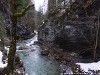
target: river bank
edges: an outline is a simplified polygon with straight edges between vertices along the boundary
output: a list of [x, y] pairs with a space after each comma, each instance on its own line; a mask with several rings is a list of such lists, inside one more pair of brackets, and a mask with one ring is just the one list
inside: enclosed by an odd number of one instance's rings
[[[20, 74], [25, 75], [72, 75], [74, 73], [82, 73], [84, 74], [80, 68], [81, 67], [77, 64], [76, 66], [76, 63], [82, 64], [78, 62], [82, 62], [81, 61], [80, 59], [76, 59], [80, 57], [78, 56], [77, 53], [72, 52], [68, 53], [70, 52], [65, 52], [57, 46], [50, 47], [50, 45], [46, 45], [48, 44], [42, 46], [38, 45], [38, 43], [37, 36], [39, 35], [35, 35], [34, 37], [30, 39], [17, 42], [17, 54], [20, 58], [21, 59], [17, 58], [17, 67], [16, 65], [14, 72], [15, 70], [16, 75], [22, 75]], [[76, 72], [78, 67], [78, 70], [79, 68], [78, 72]]]

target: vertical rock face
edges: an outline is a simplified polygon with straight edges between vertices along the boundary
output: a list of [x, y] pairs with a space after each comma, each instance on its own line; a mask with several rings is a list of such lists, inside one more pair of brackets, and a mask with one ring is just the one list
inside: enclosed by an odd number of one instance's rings
[[10, 36], [11, 31], [10, 33], [11, 28], [10, 23], [10, 17], [8, 9], [8, 4], [6, 2], [8, 1], [3, 0], [5, 1], [1, 0], [0, 3], [0, 11], [4, 17], [6, 28], [8, 36]]
[[[19, 35], [22, 36], [23, 38], [25, 37], [25, 38], [27, 38], [27, 36], [30, 36], [31, 35], [31, 33], [34, 33], [34, 28], [36, 28], [34, 27], [35, 26], [34, 24], [36, 23], [34, 23], [34, 7], [29, 10], [28, 12], [26, 13], [26, 15], [19, 19], [18, 18], [17, 31]], [[11, 30], [11, 26], [10, 26], [10, 15], [9, 15], [9, 6], [8, 6], [8, 3], [7, 0], [2, 0], [0, 1], [0, 10], [2, 14], [3, 14], [5, 21], [5, 24], [6, 24], [6, 30], [7, 30], [7, 33], [10, 36], [11, 31], [10, 30]], [[31, 2], [31, 0], [26, 1], [26, 5], [33, 3]], [[20, 8], [20, 11], [17, 12], [21, 12], [23, 8]], [[25, 6], [21, 6], [21, 7], [25, 7]], [[24, 2], [25, 3], [25, 2]], [[25, 4], [24, 4], [25, 5]], [[19, 9], [19, 8], [18, 9]]]
[[[19, 27], [21, 25], [25, 27], [25, 29], [26, 27], [28, 31], [33, 32], [34, 32], [35, 26], [35, 21], [34, 23], [35, 19], [34, 17], [35, 15], [35, 10], [33, 6], [25, 15], [24, 17], [23, 15], [23, 17], [19, 19]], [[26, 2], [26, 5], [31, 4], [32, 4], [31, 0], [26, 0], [27, 4]]]
[[[52, 43], [53, 42], [55, 35], [56, 37], [55, 33], [56, 31], [54, 30], [57, 30], [53, 28], [56, 27], [57, 24], [54, 23], [49, 20], [43, 24], [39, 29], [39, 33], [37, 34], [39, 34], [39, 38], [37, 38], [41, 41], [47, 42], [50, 43], [51, 42]], [[58, 30], [58, 34], [59, 32], [61, 30]]]
[[[21, 37], [29, 38], [27, 37], [30, 36], [33, 32], [34, 34], [35, 24], [35, 17], [34, 19], [35, 13], [34, 14], [35, 10], [33, 6], [24, 16], [18, 19], [18, 31], [20, 31], [19, 34], [24, 36]], [[26, 1], [23, 7], [27, 6], [28, 4], [32, 4], [31, 0], [26, 0]], [[21, 10], [24, 8], [20, 9]]]
[[51, 10], [52, 8], [52, 7], [56, 6], [56, 0], [48, 0], [48, 10]]
[[[94, 13], [94, 15], [86, 16], [86, 14], [83, 18], [83, 16], [79, 16], [79, 14], [74, 14], [74, 18], [72, 12], [70, 16], [69, 17], [68, 11], [70, 11], [66, 9], [64, 10], [66, 11], [62, 12], [64, 9], [60, 9], [60, 11], [58, 7], [59, 13], [58, 11], [54, 11], [50, 13], [55, 13], [57, 14], [50, 15], [49, 19], [45, 21], [44, 21], [43, 25], [39, 28], [39, 35], [38, 37], [40, 38], [38, 38], [41, 44], [42, 43], [46, 43], [59, 45], [60, 47], [66, 50], [71, 50], [76, 49], [76, 50], [88, 47], [93, 43], [93, 36], [94, 38], [96, 33], [95, 26], [96, 24], [97, 26], [97, 15], [96, 17]], [[96, 3], [94, 1], [93, 5], [97, 5], [95, 4], [98, 3], [98, 0]], [[93, 9], [91, 8], [88, 6], [89, 9]], [[94, 8], [93, 8], [94, 10], [96, 9]], [[90, 31], [92, 30], [93, 32]], [[89, 13], [88, 11], [87, 13]], [[96, 11], [95, 12], [96, 14]], [[92, 43], [89, 43], [90, 42]]]
[[68, 22], [70, 23], [68, 23], [66, 20], [66, 19], [63, 21], [59, 21], [57, 24], [55, 19], [53, 22], [49, 20], [47, 21], [49, 22], [45, 22], [39, 29], [39, 36], [38, 37], [40, 38], [38, 38], [40, 42], [45, 43], [53, 44], [57, 44], [62, 48], [67, 49], [68, 47], [68, 50], [70, 46], [73, 46], [73, 48], [76, 44], [76, 42], [78, 46], [78, 42], [80, 45], [82, 41], [83, 44], [83, 42], [87, 42], [86, 41], [82, 35], [81, 33], [82, 31], [83, 35], [87, 36], [91, 33], [87, 31], [91, 30], [90, 29], [88, 26], [84, 25], [78, 25], [78, 23], [76, 28], [74, 25], [77, 25], [73, 23]]

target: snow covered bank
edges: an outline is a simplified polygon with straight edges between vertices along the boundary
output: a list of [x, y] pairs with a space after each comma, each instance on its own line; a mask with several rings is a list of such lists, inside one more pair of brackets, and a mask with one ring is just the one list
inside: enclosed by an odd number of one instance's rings
[[80, 65], [81, 70], [85, 70], [83, 71], [87, 72], [90, 70], [95, 71], [100, 71], [100, 61], [96, 62], [90, 63], [77, 63], [75, 64]]
[[7, 56], [9, 52], [9, 47], [11, 46], [6, 46], [4, 47], [7, 52]]
[[7, 66], [7, 63], [3, 64], [2, 59], [3, 55], [1, 51], [0, 52], [0, 68], [3, 68]]

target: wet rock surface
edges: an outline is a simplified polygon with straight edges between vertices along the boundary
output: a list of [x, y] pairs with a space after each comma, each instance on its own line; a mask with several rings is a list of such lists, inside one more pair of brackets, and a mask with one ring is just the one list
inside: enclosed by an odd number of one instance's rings
[[21, 62], [17, 64], [14, 70], [15, 75], [25, 75], [25, 69], [23, 65], [23, 62]]
[[3, 70], [5, 69], [1, 68], [0, 69], [0, 75], [5, 75], [4, 71]]
[[27, 49], [29, 47], [25, 44], [23, 44], [17, 49], [22, 50]]
[[48, 55], [49, 53], [49, 51], [45, 49], [46, 50], [43, 50], [41, 51], [41, 55]]

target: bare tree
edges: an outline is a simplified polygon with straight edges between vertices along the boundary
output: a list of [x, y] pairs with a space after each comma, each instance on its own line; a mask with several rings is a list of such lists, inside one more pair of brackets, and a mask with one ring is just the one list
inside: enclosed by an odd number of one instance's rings
[[95, 39], [94, 50], [94, 62], [96, 59], [96, 53], [98, 45], [98, 43], [99, 31], [100, 26], [98, 25], [100, 25], [99, 20], [99, 13], [98, 16], [98, 22], [96, 28], [96, 33], [95, 37], [96, 35]]

